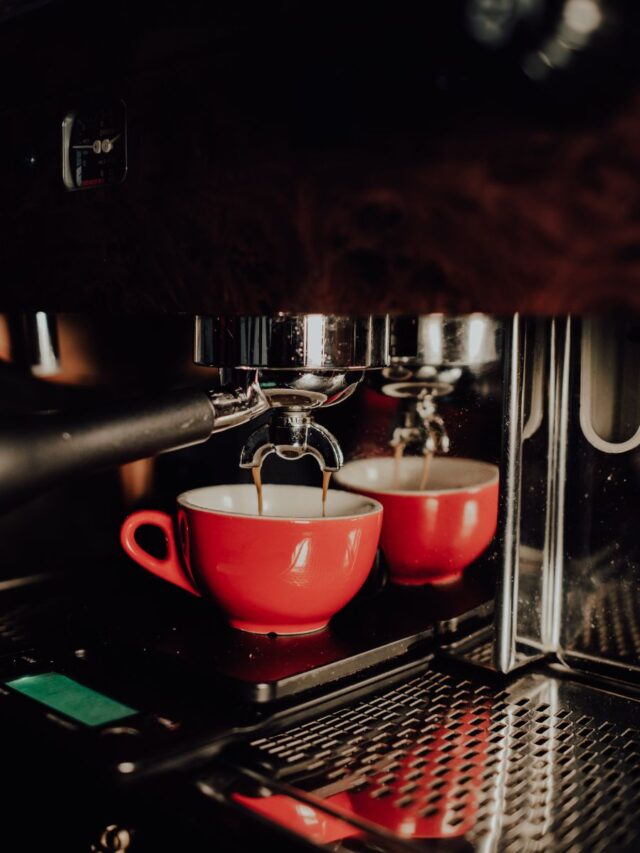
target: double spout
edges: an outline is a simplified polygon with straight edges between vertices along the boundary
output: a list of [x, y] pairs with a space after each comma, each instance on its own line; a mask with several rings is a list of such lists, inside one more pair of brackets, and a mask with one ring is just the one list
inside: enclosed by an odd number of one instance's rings
[[336, 472], [343, 465], [343, 454], [337, 439], [325, 428], [315, 422], [310, 412], [278, 409], [274, 413], [271, 420], [252, 433], [242, 449], [240, 463], [240, 468], [260, 468], [267, 455], [274, 453], [284, 460], [296, 460], [305, 455], [310, 455], [316, 459], [322, 471]]
[[400, 316], [393, 318], [390, 336], [390, 367], [370, 381], [383, 394], [400, 400], [389, 443], [398, 453], [407, 449], [424, 456], [449, 452], [450, 443], [445, 424], [437, 408], [437, 399], [458, 390], [471, 376], [498, 362], [500, 349], [500, 324], [495, 318], [477, 313], [453, 317], [433, 312], [433, 314]]
[[437, 410], [433, 391], [426, 386], [415, 399], [405, 400], [400, 408], [399, 421], [393, 429], [392, 437], [389, 443], [391, 447], [414, 448], [421, 455], [448, 453], [450, 445], [449, 439], [443, 419]]
[[314, 314], [280, 314], [270, 317], [196, 317], [196, 363], [257, 370], [258, 380], [272, 410], [270, 421], [251, 434], [241, 452], [240, 468], [259, 469], [267, 455], [274, 453], [284, 460], [296, 460], [306, 455], [314, 456], [323, 472], [337, 471], [343, 465], [343, 454], [337, 439], [314, 420], [314, 410], [335, 405], [352, 394], [367, 369], [386, 366], [389, 358], [389, 317], [355, 317]]

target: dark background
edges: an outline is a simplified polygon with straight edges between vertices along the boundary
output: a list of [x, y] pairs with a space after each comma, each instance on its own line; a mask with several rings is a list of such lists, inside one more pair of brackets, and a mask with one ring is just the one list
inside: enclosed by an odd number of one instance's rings
[[[449, 0], [445, 2], [245, 2], [222, 3], [114, 0], [101, 6], [73, 0], [41, 3], [0, 2], [0, 223], [1, 307], [114, 312], [271, 311], [275, 310], [358, 311], [470, 310], [551, 312], [597, 308], [609, 303], [640, 306], [637, 283], [640, 260], [640, 118], [637, 82], [638, 3], [607, 0]], [[65, 191], [60, 176], [61, 118], [85, 98], [124, 98], [129, 115], [129, 175], [122, 186], [75, 193]]]

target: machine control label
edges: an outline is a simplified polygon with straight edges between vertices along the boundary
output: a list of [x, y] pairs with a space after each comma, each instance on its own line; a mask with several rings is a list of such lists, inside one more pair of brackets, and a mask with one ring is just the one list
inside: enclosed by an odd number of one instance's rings
[[24, 676], [14, 680], [5, 682], [7, 686], [24, 695], [87, 726], [95, 727], [136, 714], [136, 710], [91, 689], [57, 672], [48, 672], [32, 675]]

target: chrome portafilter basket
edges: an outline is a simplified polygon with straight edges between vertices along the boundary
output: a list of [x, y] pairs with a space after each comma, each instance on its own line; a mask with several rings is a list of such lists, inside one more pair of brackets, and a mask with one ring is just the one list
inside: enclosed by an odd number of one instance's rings
[[389, 360], [389, 319], [385, 316], [351, 317], [315, 314], [279, 314], [272, 316], [199, 317], [196, 321], [194, 361], [199, 364], [219, 367], [225, 370], [254, 371], [255, 379], [271, 410], [271, 418], [251, 434], [241, 451], [240, 466], [244, 468], [259, 468], [268, 454], [273, 453], [286, 460], [294, 460], [306, 455], [314, 456], [323, 471], [337, 471], [343, 463], [342, 451], [336, 437], [313, 420], [317, 408], [333, 406], [351, 396], [367, 369], [385, 367]]

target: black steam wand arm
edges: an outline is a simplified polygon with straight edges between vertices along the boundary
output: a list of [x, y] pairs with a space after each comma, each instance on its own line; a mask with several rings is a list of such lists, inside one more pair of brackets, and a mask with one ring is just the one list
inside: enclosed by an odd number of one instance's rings
[[22, 416], [4, 416], [0, 423], [0, 511], [7, 511], [17, 504], [77, 474], [86, 473], [204, 442], [215, 432], [246, 422], [266, 410], [268, 406], [257, 384], [232, 391], [211, 393], [196, 389], [180, 390], [145, 399], [112, 404], [102, 410]]

